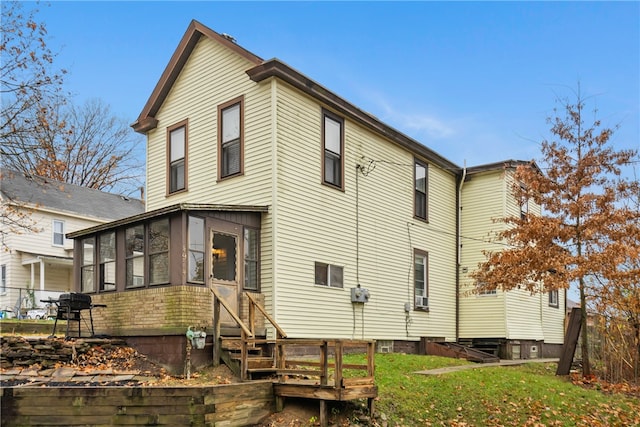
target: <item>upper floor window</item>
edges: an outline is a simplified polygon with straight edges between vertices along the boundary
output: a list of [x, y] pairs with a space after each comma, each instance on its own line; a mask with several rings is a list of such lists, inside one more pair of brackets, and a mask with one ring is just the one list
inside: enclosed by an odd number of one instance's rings
[[95, 244], [94, 238], [82, 239], [81, 244], [82, 249], [81, 256], [81, 292], [85, 293], [90, 292], [95, 292], [94, 270], [95, 268], [95, 254], [94, 250]]
[[344, 169], [344, 120], [326, 111], [323, 111], [322, 137], [323, 145], [323, 183], [328, 184], [343, 189], [344, 187], [343, 179]]
[[63, 246], [65, 239], [65, 225], [64, 221], [58, 220], [53, 220], [52, 224], [52, 228], [53, 232], [52, 235], [52, 244], [55, 246]]
[[218, 178], [221, 179], [233, 176], [243, 174], [243, 151], [244, 127], [243, 123], [244, 119], [244, 97], [242, 96], [217, 107], [218, 109]]
[[332, 265], [318, 262], [315, 262], [315, 285], [322, 285], [332, 287], [343, 288], [343, 266]]
[[187, 281], [190, 282], [204, 283], [204, 263], [205, 251], [204, 228], [204, 219], [199, 217], [189, 216], [188, 229], [188, 246], [189, 250], [188, 263], [188, 274]]
[[552, 290], [548, 292], [549, 298], [549, 306], [554, 307], [559, 307], [559, 292], [556, 288], [556, 290]]
[[528, 198], [525, 198], [521, 201], [520, 206], [520, 218], [524, 220], [525, 219], [527, 218], [529, 211], [529, 202]]
[[426, 221], [428, 219], [427, 214], [427, 204], [428, 200], [427, 193], [427, 165], [417, 160], [415, 162], [415, 169], [414, 182], [415, 180], [414, 213], [415, 217], [422, 219]]
[[414, 289], [415, 309], [422, 310], [428, 310], [429, 306], [428, 295], [429, 297], [428, 280], [428, 253], [416, 250], [414, 252]]
[[115, 232], [108, 232], [99, 236], [99, 287], [100, 291], [110, 291], [116, 289], [116, 241]]
[[169, 194], [185, 190], [187, 182], [187, 173], [186, 169], [187, 161], [187, 121], [185, 120], [167, 129], [168, 137], [168, 170], [167, 172], [169, 185], [168, 190]]
[[259, 290], [259, 234], [258, 230], [250, 228], [244, 228], [244, 288], [251, 290]]

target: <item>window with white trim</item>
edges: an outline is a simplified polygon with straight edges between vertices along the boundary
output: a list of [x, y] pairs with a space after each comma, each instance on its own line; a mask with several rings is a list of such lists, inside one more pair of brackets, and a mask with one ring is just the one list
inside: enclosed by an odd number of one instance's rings
[[343, 288], [343, 267], [319, 262], [315, 262], [315, 278], [314, 283], [317, 285], [339, 288]]
[[55, 246], [63, 246], [65, 241], [65, 225], [64, 221], [60, 220], [55, 220], [55, 218], [52, 222], [52, 244]]

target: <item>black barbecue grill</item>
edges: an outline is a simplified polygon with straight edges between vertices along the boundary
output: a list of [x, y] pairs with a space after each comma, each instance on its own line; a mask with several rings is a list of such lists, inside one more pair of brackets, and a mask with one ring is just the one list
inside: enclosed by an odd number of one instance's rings
[[81, 337], [81, 321], [83, 320], [82, 311], [87, 310], [89, 311], [91, 337], [95, 336], [93, 324], [92, 309], [98, 307], [107, 307], [103, 304], [92, 304], [90, 295], [81, 293], [67, 293], [60, 295], [58, 300], [41, 300], [44, 302], [57, 305], [57, 313], [54, 324], [53, 330], [51, 336], [55, 336], [56, 329], [58, 320], [67, 320], [67, 325], [65, 338], [70, 338], [69, 329], [70, 322], [78, 322], [78, 337]]

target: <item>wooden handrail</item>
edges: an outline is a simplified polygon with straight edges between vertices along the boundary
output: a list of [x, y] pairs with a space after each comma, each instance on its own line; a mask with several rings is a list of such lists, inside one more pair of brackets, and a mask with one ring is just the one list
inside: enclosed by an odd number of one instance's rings
[[254, 337], [254, 333], [244, 323], [234, 311], [225, 299], [221, 297], [217, 291], [212, 288], [208, 288], [214, 295], [217, 299], [228, 312], [234, 320], [240, 327], [244, 332], [244, 333], [250, 337]]
[[284, 331], [271, 316], [267, 313], [263, 307], [259, 305], [251, 295], [251, 294], [247, 292], [245, 294], [250, 301], [265, 317], [274, 327], [281, 338], [286, 338], [286, 334]]

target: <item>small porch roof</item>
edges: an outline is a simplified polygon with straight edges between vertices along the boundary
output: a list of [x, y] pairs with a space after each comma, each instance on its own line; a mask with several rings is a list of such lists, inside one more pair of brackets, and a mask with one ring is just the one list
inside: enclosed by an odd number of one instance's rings
[[181, 203], [146, 212], [136, 215], [91, 227], [66, 234], [66, 238], [74, 239], [106, 230], [166, 215], [171, 213], [183, 211], [215, 211], [238, 212], [254, 212], [265, 213], [269, 211], [269, 206], [259, 205], [237, 205], [207, 204]]

